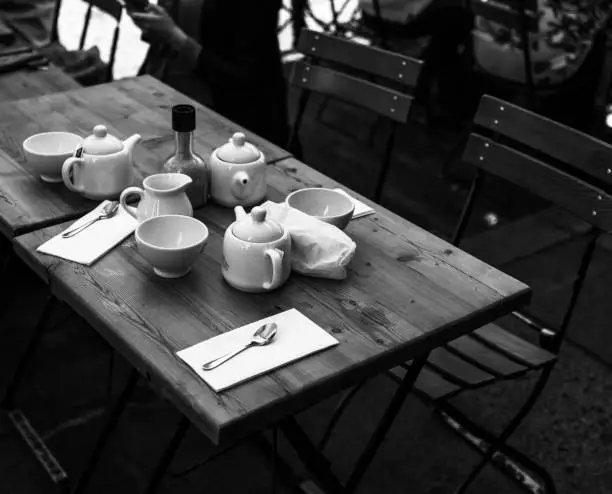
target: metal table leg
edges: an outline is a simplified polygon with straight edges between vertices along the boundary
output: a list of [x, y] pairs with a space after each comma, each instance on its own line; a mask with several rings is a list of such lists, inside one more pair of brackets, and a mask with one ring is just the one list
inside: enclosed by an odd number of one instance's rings
[[105, 423], [86, 465], [72, 490], [72, 494], [80, 494], [84, 492], [94, 472], [100, 457], [123, 412], [127, 405], [139, 378], [138, 372], [133, 369], [130, 374], [124, 387], [120, 394], [115, 401], [106, 411]]
[[190, 423], [188, 419], [182, 416], [178, 426], [173, 436], [165, 450], [159, 462], [155, 468], [144, 494], [154, 494], [157, 490], [162, 480], [165, 473], [172, 461], [176, 452], [182, 441], [189, 427]]
[[304, 432], [293, 417], [282, 422], [280, 426], [287, 439], [297, 453], [300, 459], [311, 472], [321, 483], [326, 492], [333, 494], [352, 494], [357, 488], [385, 437], [400, 409], [412, 389], [417, 378], [428, 357], [426, 355], [413, 360], [409, 370], [398, 387], [364, 450], [359, 457], [347, 482], [344, 486], [332, 471], [329, 463]]

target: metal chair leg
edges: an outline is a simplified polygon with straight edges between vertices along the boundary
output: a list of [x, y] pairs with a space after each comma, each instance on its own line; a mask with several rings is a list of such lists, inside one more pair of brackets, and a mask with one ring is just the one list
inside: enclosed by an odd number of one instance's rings
[[72, 494], [81, 494], [85, 491], [98, 463], [100, 457], [118, 423], [120, 418], [128, 403], [139, 378], [139, 374], [133, 368], [122, 391], [113, 404], [107, 408], [106, 413], [105, 423], [86, 465], [72, 490]]
[[278, 486], [277, 485], [277, 470], [278, 448], [278, 427], [274, 426], [272, 430], [272, 448], [271, 471], [271, 494], [276, 494]]
[[481, 461], [476, 467], [455, 494], [464, 494], [472, 483], [477, 477], [493, 456], [505, 443], [518, 427], [535, 404], [542, 392], [549, 378], [554, 365], [550, 365], [540, 372], [541, 374], [530, 395], [519, 411], [503, 431], [491, 444], [487, 452]]
[[152, 475], [148, 485], [145, 491], [145, 494], [154, 494], [157, 490], [167, 470], [173, 459], [175, 454], [183, 439], [189, 427], [190, 422], [186, 417], [182, 416], [178, 426], [174, 434], [165, 450]]
[[48, 295], [42, 312], [35, 327], [34, 332], [21, 358], [18, 363], [11, 380], [6, 388], [0, 404], [0, 409], [9, 410], [13, 408], [15, 395], [27, 371], [28, 365], [37, 349], [45, 329], [45, 322], [48, 318], [58, 300], [53, 295]]

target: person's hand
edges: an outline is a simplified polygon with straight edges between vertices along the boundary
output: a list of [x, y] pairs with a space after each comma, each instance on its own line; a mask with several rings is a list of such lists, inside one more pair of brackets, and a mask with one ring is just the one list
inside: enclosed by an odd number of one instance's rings
[[177, 26], [173, 20], [163, 8], [154, 4], [150, 4], [147, 8], [147, 12], [130, 12], [129, 14], [135, 23], [142, 31], [143, 37], [152, 42], [168, 44], [175, 47], [180, 46], [186, 37], [182, 30]]

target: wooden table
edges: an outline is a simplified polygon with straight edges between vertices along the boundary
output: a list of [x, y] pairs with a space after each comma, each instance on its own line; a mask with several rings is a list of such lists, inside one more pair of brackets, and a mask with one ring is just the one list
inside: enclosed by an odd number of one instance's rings
[[[348, 279], [341, 281], [323, 280], [293, 274], [286, 285], [273, 293], [249, 294], [231, 289], [221, 277], [221, 252], [223, 232], [233, 220], [232, 210], [211, 204], [196, 213], [211, 231], [207, 247], [189, 275], [173, 281], [157, 278], [138, 252], [132, 237], [90, 268], [37, 253], [37, 246], [68, 226], [67, 222], [16, 238], [16, 253], [49, 281], [52, 291], [79, 313], [157, 389], [171, 400], [212, 442], [220, 446], [266, 428], [335, 393], [391, 367], [423, 355], [438, 346], [484, 325], [528, 302], [530, 288], [379, 206], [375, 214], [351, 222], [346, 231], [357, 242], [357, 253], [349, 267]], [[177, 351], [226, 331], [294, 307], [339, 339], [341, 344], [219, 394], [215, 393], [175, 356]], [[268, 167], [269, 200], [281, 201], [291, 190], [311, 186], [335, 187], [340, 185], [295, 159], [284, 159]]]
[[63, 184], [47, 184], [28, 172], [21, 146], [22, 141], [31, 134], [52, 130], [70, 131], [85, 136], [91, 134], [93, 126], [104, 123], [112, 134], [123, 139], [134, 133], [140, 133], [143, 138], [134, 155], [138, 182], [146, 176], [159, 171], [164, 159], [174, 151], [174, 139], [171, 124], [171, 106], [178, 103], [192, 103], [197, 109], [196, 151], [207, 160], [214, 148], [224, 144], [234, 131], [246, 131], [249, 140], [262, 150], [270, 163], [289, 156], [288, 152], [249, 132], [209, 109], [199, 104], [150, 76], [145, 76], [116, 81], [108, 84], [83, 88], [0, 104], [0, 233], [10, 238], [20, 234], [77, 217], [92, 209], [97, 204], [67, 190]]

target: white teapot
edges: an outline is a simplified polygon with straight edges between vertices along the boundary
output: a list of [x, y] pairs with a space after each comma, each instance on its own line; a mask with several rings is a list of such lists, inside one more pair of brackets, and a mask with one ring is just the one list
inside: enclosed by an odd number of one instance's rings
[[247, 142], [245, 134], [237, 132], [230, 138], [229, 142], [214, 150], [210, 158], [210, 172], [211, 176], [210, 189], [210, 194], [215, 201], [223, 206], [232, 207], [239, 205], [244, 206], [252, 206], [262, 201], [265, 197], [267, 192], [266, 173], [266, 162], [264, 154], [253, 145]]
[[229, 226], [224, 234], [222, 275], [229, 284], [239, 290], [249, 292], [262, 292], [272, 290], [281, 286], [289, 277], [291, 270], [291, 238], [288, 231], [275, 221], [266, 219], [267, 210], [262, 207], [254, 207], [249, 215], [241, 206], [235, 206], [236, 221]]
[[134, 179], [132, 153], [135, 146], [141, 139], [140, 134], [135, 134], [123, 141], [107, 133], [107, 128], [103, 125], [97, 125], [93, 130], [93, 134], [84, 140], [82, 148], [77, 151], [74, 156], [65, 161], [62, 168], [62, 179], [67, 187], [87, 198], [96, 200], [111, 199], [116, 199], [125, 188], [131, 186]]

